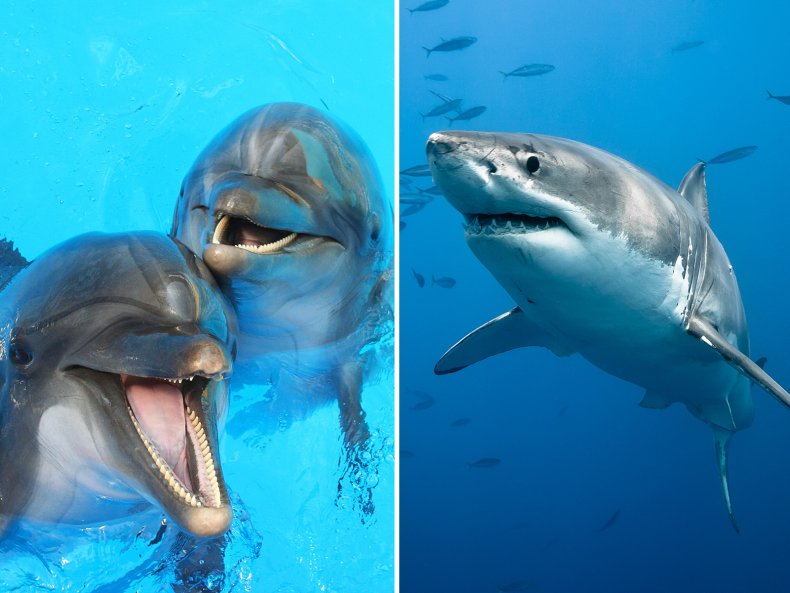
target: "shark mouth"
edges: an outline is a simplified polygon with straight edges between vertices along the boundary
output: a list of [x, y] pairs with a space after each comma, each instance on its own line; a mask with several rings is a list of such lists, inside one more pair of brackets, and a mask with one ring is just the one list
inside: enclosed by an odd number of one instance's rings
[[201, 401], [210, 379], [198, 376], [185, 379], [165, 379], [146, 377], [137, 377], [121, 374], [120, 378], [126, 395], [128, 411], [136, 430], [168, 488], [178, 500], [190, 507], [220, 508], [223, 504], [219, 484], [219, 474], [206, 429]]
[[522, 234], [542, 231], [557, 227], [566, 227], [565, 223], [561, 219], [552, 216], [544, 217], [511, 213], [501, 214], [472, 214], [464, 215], [465, 219], [464, 231], [469, 235], [492, 234]]
[[233, 246], [255, 254], [266, 254], [280, 252], [286, 247], [298, 241], [313, 238], [313, 236], [286, 230], [271, 228], [256, 223], [248, 219], [227, 214], [219, 214], [212, 240], [212, 244], [221, 244]]

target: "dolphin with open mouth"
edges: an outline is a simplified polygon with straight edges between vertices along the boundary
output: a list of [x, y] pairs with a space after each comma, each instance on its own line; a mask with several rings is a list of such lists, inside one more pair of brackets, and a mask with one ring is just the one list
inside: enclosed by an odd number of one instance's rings
[[646, 389], [640, 405], [660, 409], [679, 402], [713, 428], [718, 466], [726, 504], [734, 525], [727, 478], [727, 444], [731, 435], [753, 422], [752, 382], [760, 385], [785, 405], [790, 405], [790, 394], [750, 359], [746, 317], [733, 269], [723, 248], [710, 228], [704, 162], [688, 171], [677, 192], [633, 164], [597, 148], [566, 139], [540, 135], [451, 131], [431, 134], [426, 148], [433, 178], [449, 201], [465, 218], [465, 238], [472, 251], [516, 302], [517, 307], [480, 326], [452, 347], [435, 366], [438, 374], [453, 372], [495, 354], [526, 346], [543, 346], [560, 356], [578, 353], [603, 370]]
[[203, 258], [235, 308], [239, 322], [238, 370], [249, 371], [266, 365], [268, 373], [273, 366], [281, 384], [288, 386], [271, 406], [289, 409], [292, 418], [301, 412], [294, 409], [339, 400], [341, 423], [347, 443], [359, 443], [368, 435], [360, 400], [366, 358], [359, 353], [391, 319], [387, 296], [392, 275], [391, 264], [392, 207], [385, 198], [375, 164], [360, 138], [316, 109], [301, 104], [277, 103], [251, 109], [223, 130], [199, 156], [185, 178], [175, 212], [171, 233]]
[[145, 503], [158, 507], [180, 528], [197, 537], [216, 537], [228, 530], [232, 515], [218, 453], [218, 426], [224, 419], [235, 338], [235, 315], [204, 264], [184, 246], [166, 235], [148, 232], [121, 234], [87, 234], [56, 246], [16, 273], [0, 294], [0, 533], [17, 517], [39, 522], [85, 525], [125, 518], [148, 507]]

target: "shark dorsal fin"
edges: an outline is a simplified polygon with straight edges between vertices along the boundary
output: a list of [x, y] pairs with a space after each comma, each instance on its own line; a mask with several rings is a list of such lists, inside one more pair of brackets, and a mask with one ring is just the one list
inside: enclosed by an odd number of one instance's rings
[[14, 277], [18, 272], [28, 266], [30, 262], [25, 259], [11, 241], [4, 238], [0, 237], [0, 290], [2, 290]]
[[682, 196], [693, 206], [697, 209], [707, 223], [710, 224], [710, 219], [705, 177], [705, 162], [700, 162], [695, 165], [686, 173], [681, 182], [678, 189], [678, 193]]
[[485, 323], [468, 334], [448, 350], [437, 363], [434, 370], [435, 374], [445, 374], [457, 371], [486, 358], [517, 348], [531, 346], [540, 346], [548, 348], [559, 356], [566, 356], [572, 353], [565, 345], [561, 344], [558, 338], [539, 326], [518, 307], [511, 310]]

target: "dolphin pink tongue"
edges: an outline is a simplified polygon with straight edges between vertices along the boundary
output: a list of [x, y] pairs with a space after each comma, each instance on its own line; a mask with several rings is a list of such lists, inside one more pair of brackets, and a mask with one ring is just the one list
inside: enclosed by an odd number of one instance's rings
[[121, 375], [128, 401], [137, 420], [145, 434], [161, 456], [188, 489], [192, 488], [187, 469], [186, 440], [186, 419], [183, 396], [179, 387], [161, 380]]

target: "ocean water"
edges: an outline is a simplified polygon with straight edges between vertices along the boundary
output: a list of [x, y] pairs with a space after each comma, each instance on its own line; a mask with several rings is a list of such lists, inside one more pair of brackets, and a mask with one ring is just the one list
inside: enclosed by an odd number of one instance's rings
[[[322, 4], [307, 0], [208, 2], [27, 3], [11, 0], [0, 5], [0, 159], [4, 164], [0, 188], [0, 234], [14, 241], [28, 260], [66, 239], [87, 231], [169, 230], [181, 180], [200, 151], [214, 135], [247, 109], [269, 102], [297, 101], [322, 109], [354, 129], [367, 144], [376, 161], [389, 199], [393, 199], [394, 51], [394, 5], [350, 0]], [[233, 414], [266, 393], [267, 386], [234, 392], [221, 453], [226, 480], [234, 494], [235, 519], [221, 570], [168, 527], [161, 543], [152, 544], [158, 517], [154, 514], [154, 530], [137, 533], [125, 524], [75, 529], [28, 526], [4, 547], [0, 568], [0, 588], [4, 591], [245, 591], [264, 592], [351, 591], [384, 592], [394, 589], [394, 419], [392, 328], [376, 347], [381, 365], [365, 387], [363, 402], [373, 437], [366, 471], [346, 476], [336, 404], [269, 431], [256, 431], [252, 419]], [[362, 513], [356, 500], [359, 489], [371, 489], [375, 512]]]
[[[755, 424], [731, 438], [729, 480], [740, 534], [730, 527], [719, 485], [710, 430], [679, 405], [657, 411], [640, 408], [641, 389], [605, 374], [577, 355], [559, 359], [543, 348], [523, 349], [492, 358], [452, 375], [434, 376], [432, 367], [446, 349], [475, 327], [512, 307], [513, 302], [464, 244], [460, 215], [439, 196], [418, 213], [402, 218], [400, 320], [400, 579], [402, 591], [665, 592], [776, 592], [790, 589], [786, 560], [790, 547], [790, 512], [786, 494], [790, 485], [790, 411], [754, 387]], [[758, 149], [746, 159], [707, 168], [712, 227], [733, 263], [750, 323], [752, 357], [767, 356], [767, 370], [783, 385], [790, 385], [787, 302], [789, 253], [786, 244], [790, 181], [785, 173], [790, 133], [790, 106], [768, 99], [765, 91], [790, 96], [788, 9], [777, 4], [676, 0], [634, 3], [564, 0], [527, 2], [452, 0], [443, 9], [408, 14], [419, 2], [402, 3], [400, 37], [400, 169], [425, 163], [424, 145], [429, 133], [449, 127], [447, 119], [420, 117], [442, 102], [430, 90], [487, 110], [474, 120], [452, 124], [453, 129], [528, 132], [567, 137], [600, 147], [628, 159], [675, 187], [692, 164], [738, 146], [757, 145]], [[479, 41], [464, 50], [427, 56], [423, 49], [458, 36], [476, 36]], [[533, 62], [556, 66], [546, 75], [503, 80], [502, 72]], [[467, 464], [481, 458], [501, 458], [493, 468], [470, 468]], [[430, 284], [432, 275], [457, 279], [453, 289]], [[430, 178], [406, 178], [423, 189], [431, 185]], [[704, 41], [694, 48], [672, 51], [681, 43]], [[402, 178], [401, 195], [414, 192]], [[425, 79], [432, 74], [445, 75], [446, 82]], [[425, 277], [419, 288], [413, 270]]]

